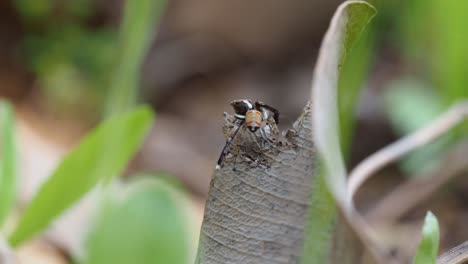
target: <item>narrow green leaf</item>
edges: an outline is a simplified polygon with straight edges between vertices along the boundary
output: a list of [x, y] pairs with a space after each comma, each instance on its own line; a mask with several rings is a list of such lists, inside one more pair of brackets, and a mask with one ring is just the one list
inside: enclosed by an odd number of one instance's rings
[[140, 67], [147, 51], [156, 32], [156, 27], [160, 16], [166, 5], [166, 0], [140, 0], [138, 1], [126, 1], [125, 4], [123, 21], [120, 30], [120, 37], [118, 45], [119, 55], [115, 64], [107, 106], [107, 113], [108, 115], [124, 111], [136, 104], [138, 87], [140, 75]]
[[151, 127], [153, 116], [152, 110], [147, 107], [141, 107], [133, 111], [111, 118], [100, 125], [88, 134], [73, 151], [66, 156], [48, 180], [42, 186], [25, 211], [17, 227], [10, 238], [11, 245], [15, 247], [46, 227], [53, 219], [78, 200], [101, 180], [120, 174], [128, 161], [137, 150]]
[[417, 250], [413, 263], [416, 264], [435, 264], [436, 262], [438, 252], [439, 248], [439, 227], [437, 218], [430, 212], [428, 212], [425, 218], [423, 229], [422, 239]]
[[8, 102], [1, 101], [0, 104], [0, 130], [1, 128], [0, 137], [1, 135], [0, 142], [0, 217], [0, 226], [3, 224], [9, 213], [14, 203], [16, 194], [17, 168], [17, 149], [15, 133], [14, 115], [12, 107]]
[[188, 207], [184, 198], [179, 191], [165, 181], [147, 178], [135, 181], [126, 187], [127, 194], [123, 201], [108, 201], [105, 206], [95, 226], [91, 231], [86, 244], [88, 255], [85, 263], [90, 264], [112, 263], [117, 264], [140, 263], [138, 264], [155, 263], [188, 264], [190, 237], [186, 212]]

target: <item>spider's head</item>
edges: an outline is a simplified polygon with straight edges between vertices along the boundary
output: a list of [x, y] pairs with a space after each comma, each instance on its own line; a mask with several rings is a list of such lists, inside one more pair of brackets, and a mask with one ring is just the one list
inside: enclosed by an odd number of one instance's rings
[[233, 107], [235, 114], [236, 118], [242, 119], [246, 119], [245, 118], [247, 111], [254, 109], [254, 106], [251, 100], [246, 99], [242, 99], [240, 100], [235, 100], [231, 102], [231, 106]]

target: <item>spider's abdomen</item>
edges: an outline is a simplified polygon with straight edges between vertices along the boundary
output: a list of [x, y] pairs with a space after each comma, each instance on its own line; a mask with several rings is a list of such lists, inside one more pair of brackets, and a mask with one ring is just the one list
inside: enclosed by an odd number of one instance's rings
[[261, 127], [262, 119], [262, 114], [260, 111], [256, 110], [250, 110], [246, 112], [245, 123], [247, 127], [251, 132], [255, 132], [257, 129]]

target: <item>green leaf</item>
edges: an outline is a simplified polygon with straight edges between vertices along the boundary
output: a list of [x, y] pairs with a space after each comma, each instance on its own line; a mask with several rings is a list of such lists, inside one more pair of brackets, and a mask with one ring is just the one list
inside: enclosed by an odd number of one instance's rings
[[10, 238], [11, 245], [15, 247], [46, 227], [57, 216], [72, 205], [103, 179], [108, 179], [121, 173], [128, 161], [137, 150], [151, 127], [153, 116], [152, 110], [147, 107], [140, 107], [135, 110], [109, 119], [90, 132], [63, 160], [48, 180], [42, 186], [25, 211], [17, 227]]
[[111, 83], [111, 87], [107, 104], [107, 114], [111, 114], [125, 110], [134, 105], [137, 99], [137, 94], [140, 75], [140, 67], [147, 51], [156, 32], [156, 26], [160, 16], [166, 5], [166, 0], [140, 0], [138, 1], [126, 1], [123, 20], [120, 30], [119, 51], [119, 55], [115, 64], [114, 73]]
[[4, 223], [15, 201], [16, 192], [17, 170], [17, 149], [15, 133], [14, 115], [12, 107], [8, 102], [2, 101], [0, 103], [0, 147], [0, 226]]
[[[346, 198], [346, 170], [340, 144], [339, 122], [337, 100], [338, 81], [341, 67], [345, 62], [347, 56], [357, 41], [364, 28], [376, 13], [375, 9], [369, 4], [363, 1], [347, 1], [341, 5], [336, 12], [322, 44], [314, 74], [314, 79], [312, 85], [312, 97], [314, 134], [313, 138], [322, 161], [322, 172], [314, 184], [313, 203], [322, 202], [311, 206], [311, 217], [308, 224], [307, 238], [303, 263], [327, 263], [331, 242], [331, 231], [336, 213], [335, 200], [343, 205], [347, 205]], [[307, 243], [311, 241], [316, 243]]]
[[88, 254], [85, 263], [90, 264], [112, 263], [117, 264], [140, 263], [138, 264], [156, 263], [187, 264], [189, 256], [189, 232], [186, 213], [187, 207], [186, 201], [179, 191], [165, 181], [147, 178], [137, 180], [126, 187], [127, 196], [121, 201], [107, 202], [95, 226], [91, 231], [86, 245]]
[[364, 82], [367, 77], [372, 56], [374, 50], [373, 46], [375, 35], [374, 30], [370, 30], [363, 33], [363, 37], [357, 40], [355, 47], [347, 52], [346, 58], [341, 66], [338, 84], [338, 103], [339, 109], [341, 137], [340, 139], [344, 155], [346, 160], [348, 159], [353, 135], [356, 112], [356, 108], [361, 90], [364, 86]]
[[423, 229], [422, 239], [417, 250], [416, 255], [413, 262], [415, 264], [436, 264], [437, 255], [439, 248], [439, 230], [438, 221], [436, 217], [430, 212], [428, 212], [425, 218]]

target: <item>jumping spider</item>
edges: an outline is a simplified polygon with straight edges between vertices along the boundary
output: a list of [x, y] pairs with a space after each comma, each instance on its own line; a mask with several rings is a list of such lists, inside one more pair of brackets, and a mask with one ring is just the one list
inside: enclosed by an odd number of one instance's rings
[[221, 153], [216, 166], [216, 169], [220, 169], [223, 165], [224, 158], [228, 153], [229, 146], [231, 145], [241, 127], [246, 126], [248, 130], [254, 133], [260, 129], [261, 136], [267, 141], [271, 141], [266, 134], [264, 125], [263, 121], [268, 119], [272, 116], [276, 124], [280, 123], [279, 122], [279, 111], [276, 109], [264, 103], [257, 101], [253, 104], [251, 100], [244, 99], [240, 100], [235, 100], [230, 103], [233, 108], [235, 113], [234, 115], [236, 119], [234, 123], [234, 127], [228, 137], [225, 145]]

